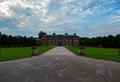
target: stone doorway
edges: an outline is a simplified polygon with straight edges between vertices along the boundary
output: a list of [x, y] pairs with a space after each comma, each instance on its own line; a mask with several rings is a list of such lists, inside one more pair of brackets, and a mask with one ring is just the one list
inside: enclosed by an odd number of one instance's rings
[[62, 44], [63, 43], [59, 42], [59, 46], [62, 46]]

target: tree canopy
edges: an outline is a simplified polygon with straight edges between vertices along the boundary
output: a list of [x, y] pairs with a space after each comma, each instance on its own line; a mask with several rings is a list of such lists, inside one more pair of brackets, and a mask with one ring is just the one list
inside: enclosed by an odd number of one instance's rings
[[44, 35], [46, 35], [46, 33], [42, 31], [41, 30], [38, 34], [39, 38], [40, 38]]
[[15, 36], [3, 34], [0, 33], [0, 46], [3, 47], [9, 47], [22, 46], [29, 46], [36, 45], [36, 39], [33, 37], [29, 37], [23, 36], [25, 37], [21, 36]]
[[105, 47], [116, 48], [120, 48], [120, 34], [119, 34], [115, 36], [111, 35], [100, 37], [102, 36], [98, 37], [94, 37], [92, 38], [82, 37], [80, 39], [80, 45], [88, 46], [99, 47], [97, 46]]

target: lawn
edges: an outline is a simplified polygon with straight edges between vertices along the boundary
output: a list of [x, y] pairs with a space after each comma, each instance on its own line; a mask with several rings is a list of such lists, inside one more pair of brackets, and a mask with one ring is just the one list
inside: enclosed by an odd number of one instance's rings
[[[99, 59], [108, 60], [120, 62], [120, 55], [118, 53], [118, 49], [110, 48], [101, 48], [89, 47], [85, 47], [85, 51], [84, 49], [85, 53], [85, 56], [88, 57]], [[65, 47], [77, 55], [79, 54], [79, 49], [80, 48], [71, 46], [69, 47]]]
[[[0, 57], [0, 61], [3, 61], [14, 60], [23, 58], [32, 57], [31, 53], [32, 55], [31, 47], [18, 47], [14, 48], [1, 48]], [[37, 52], [39, 55], [53, 48], [54, 47], [46, 46], [40, 46], [38, 47], [37, 48]]]

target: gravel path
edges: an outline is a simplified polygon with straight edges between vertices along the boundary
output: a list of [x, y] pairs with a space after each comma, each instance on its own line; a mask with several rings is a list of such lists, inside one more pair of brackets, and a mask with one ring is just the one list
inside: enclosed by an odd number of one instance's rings
[[77, 56], [72, 53], [65, 48], [63, 47], [57, 47], [47, 52], [40, 56], [36, 56], [31, 58], [27, 58], [19, 60], [10, 61], [6, 62], [0, 62], [0, 82], [120, 82], [120, 63], [113, 62], [109, 61], [100, 60], [88, 58], [81, 56]]

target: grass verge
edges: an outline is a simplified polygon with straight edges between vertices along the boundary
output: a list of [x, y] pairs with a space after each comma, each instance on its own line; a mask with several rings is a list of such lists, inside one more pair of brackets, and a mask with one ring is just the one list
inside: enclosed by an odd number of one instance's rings
[[[18, 47], [14, 48], [1, 48], [0, 57], [0, 61], [6, 61], [19, 59], [23, 58], [32, 57], [32, 52], [31, 47]], [[53, 48], [54, 47], [48, 46], [38, 46], [37, 48], [37, 52], [39, 55]]]
[[[87, 57], [99, 59], [108, 60], [119, 62], [120, 62], [120, 55], [118, 53], [118, 49], [110, 48], [101, 48], [89, 47], [85, 47], [85, 56]], [[79, 48], [77, 47], [72, 46], [68, 47], [65, 47], [77, 55], [79, 54]]]

